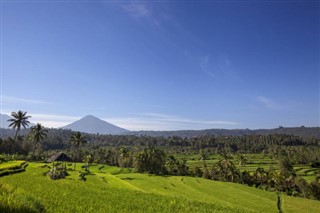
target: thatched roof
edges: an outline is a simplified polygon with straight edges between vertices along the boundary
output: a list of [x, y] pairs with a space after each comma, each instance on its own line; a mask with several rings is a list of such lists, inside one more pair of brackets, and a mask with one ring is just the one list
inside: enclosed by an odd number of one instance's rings
[[65, 154], [61, 152], [59, 153], [58, 153], [52, 156], [48, 159], [48, 162], [59, 161], [70, 162], [73, 160], [71, 159]]

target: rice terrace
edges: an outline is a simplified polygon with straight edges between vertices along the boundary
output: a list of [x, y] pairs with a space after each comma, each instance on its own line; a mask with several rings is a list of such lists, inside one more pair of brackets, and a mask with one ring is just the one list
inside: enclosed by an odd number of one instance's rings
[[149, 0], [25, 0], [0, 0], [0, 213], [200, 213], [204, 212], [239, 213], [255, 212], [266, 213], [320, 213], [320, 41], [320, 1], [316, 0]]
[[[40, 123], [31, 127], [29, 131], [22, 128], [29, 125], [27, 112], [12, 112], [11, 125], [16, 130], [2, 129], [5, 135], [14, 135], [14, 138], [1, 139], [0, 150], [4, 153], [1, 158], [0, 168], [1, 212], [175, 212], [316, 212], [320, 211], [319, 174], [319, 139], [313, 137], [309, 139], [298, 136], [282, 135], [230, 136], [226, 137], [212, 136], [202, 136], [194, 138], [137, 136], [133, 135], [106, 135], [88, 134], [66, 130], [45, 129]], [[319, 128], [310, 128], [306, 130], [318, 134]], [[51, 146], [61, 147], [55, 151], [44, 147]], [[17, 133], [27, 134], [25, 138]], [[60, 144], [55, 143], [60, 136]], [[256, 150], [268, 150], [260, 153]]]

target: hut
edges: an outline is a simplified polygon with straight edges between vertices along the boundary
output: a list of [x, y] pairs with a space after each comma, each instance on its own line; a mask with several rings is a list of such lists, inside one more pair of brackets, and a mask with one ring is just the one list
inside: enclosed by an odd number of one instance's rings
[[[58, 170], [66, 170], [66, 166], [67, 162], [72, 162], [72, 159], [68, 157], [65, 153], [59, 152], [61, 153], [58, 153], [50, 157], [47, 161], [47, 162], [51, 163], [52, 161], [52, 165], [53, 169]], [[61, 165], [61, 167], [59, 167], [57, 166]], [[57, 162], [56, 164], [54, 163]]]

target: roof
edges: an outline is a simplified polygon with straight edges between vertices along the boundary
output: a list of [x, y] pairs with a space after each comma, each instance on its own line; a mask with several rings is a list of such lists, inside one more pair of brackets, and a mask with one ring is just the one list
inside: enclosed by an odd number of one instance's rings
[[59, 152], [61, 153], [58, 153], [52, 156], [48, 159], [48, 162], [58, 161], [62, 161], [71, 162], [72, 160], [72, 159], [68, 157], [65, 153]]

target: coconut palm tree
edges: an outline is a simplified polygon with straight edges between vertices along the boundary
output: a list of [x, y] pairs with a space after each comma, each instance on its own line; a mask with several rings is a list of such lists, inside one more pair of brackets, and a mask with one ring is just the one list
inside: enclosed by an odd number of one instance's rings
[[124, 147], [125, 148], [120, 148], [118, 151], [118, 152], [120, 156], [118, 157], [120, 157], [119, 162], [120, 160], [120, 166], [124, 167], [128, 167], [127, 162], [127, 160], [129, 156], [129, 151], [128, 149]]
[[238, 157], [239, 165], [243, 167], [245, 166], [248, 160], [243, 154], [242, 154], [238, 155]]
[[265, 181], [266, 181], [268, 173], [267, 175], [267, 173], [263, 168], [259, 167], [258, 167], [255, 172], [254, 175], [254, 177], [257, 183], [259, 183], [259, 184], [260, 189]]
[[168, 157], [167, 165], [170, 169], [170, 173], [173, 174], [174, 174], [174, 169], [176, 165], [177, 161], [175, 157], [171, 155]]
[[43, 139], [47, 137], [48, 130], [43, 127], [40, 123], [37, 123], [36, 125], [30, 128], [31, 130], [31, 132], [29, 134], [29, 138], [33, 143], [33, 147], [32, 158], [34, 157], [35, 151], [39, 142], [43, 141]]
[[183, 158], [183, 159], [177, 161], [176, 163], [178, 170], [178, 175], [188, 175], [188, 171], [187, 160]]
[[[86, 136], [84, 136], [79, 132], [75, 132], [77, 133], [73, 133], [70, 138], [69, 141], [73, 146], [74, 147], [74, 151], [78, 156], [79, 154], [79, 149], [81, 144], [87, 143], [87, 141], [85, 137]], [[74, 158], [74, 171], [76, 168], [76, 162]]]
[[[219, 169], [221, 178], [225, 181], [229, 181], [233, 182], [237, 171], [235, 170], [237, 170], [235, 166], [231, 160], [232, 159], [234, 159], [226, 152], [225, 152], [220, 155], [223, 157], [220, 161], [219, 161], [217, 165]], [[230, 178], [231, 180], [228, 179]]]
[[32, 116], [26, 116], [27, 112], [24, 112], [20, 110], [21, 111], [16, 112], [12, 112], [11, 115], [14, 118], [7, 120], [10, 122], [9, 127], [11, 127], [16, 130], [16, 133], [14, 138], [14, 142], [15, 142], [18, 134], [22, 126], [25, 130], [28, 127], [30, 122], [27, 120]]

